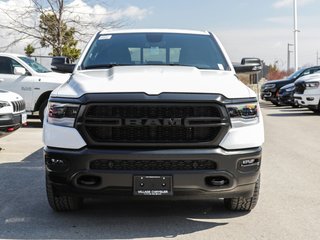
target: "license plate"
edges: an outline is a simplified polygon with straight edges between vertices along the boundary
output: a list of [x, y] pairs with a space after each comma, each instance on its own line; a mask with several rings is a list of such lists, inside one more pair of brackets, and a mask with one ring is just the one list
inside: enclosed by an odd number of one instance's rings
[[27, 114], [26, 113], [22, 113], [21, 116], [21, 123], [24, 124], [27, 122]]
[[133, 193], [134, 195], [147, 196], [158, 196], [169, 195], [173, 195], [172, 186], [172, 176], [134, 176], [133, 183], [134, 188], [133, 189]]

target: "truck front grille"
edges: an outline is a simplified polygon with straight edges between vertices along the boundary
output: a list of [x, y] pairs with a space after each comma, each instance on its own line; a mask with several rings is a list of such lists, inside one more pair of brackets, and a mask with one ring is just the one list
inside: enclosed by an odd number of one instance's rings
[[295, 92], [299, 94], [303, 94], [306, 88], [305, 87], [305, 82], [302, 81], [302, 82], [295, 83]]
[[13, 107], [13, 111], [16, 112], [20, 112], [25, 110], [25, 104], [24, 100], [18, 100], [20, 101], [15, 101], [11, 102], [11, 103]]
[[203, 104], [176, 104], [144, 103], [128, 104], [91, 104], [87, 105], [83, 115], [82, 121], [78, 122], [79, 129], [83, 134], [87, 141], [93, 145], [117, 145], [137, 144], [143, 146], [143, 144], [154, 144], [157, 146], [164, 144], [178, 144], [182, 145], [196, 143], [211, 143], [216, 140], [220, 140], [229, 127], [229, 123], [225, 113], [225, 109], [221, 106], [213, 103]]
[[172, 170], [177, 171], [182, 170], [186, 171], [191, 170], [216, 170], [216, 162], [209, 160], [151, 160], [95, 160], [90, 163], [90, 169], [95, 170], [117, 170], [132, 171], [130, 170], [139, 171], [147, 171], [168, 170]]

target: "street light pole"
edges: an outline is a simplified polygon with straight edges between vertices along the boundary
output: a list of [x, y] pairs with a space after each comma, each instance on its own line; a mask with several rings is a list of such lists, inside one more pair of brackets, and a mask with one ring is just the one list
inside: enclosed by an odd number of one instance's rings
[[290, 70], [290, 66], [291, 64], [290, 63], [292, 50], [291, 52], [290, 47], [291, 46], [295, 45], [293, 44], [288, 43], [287, 52], [287, 72], [291, 71]]
[[297, 9], [297, 0], [294, 0], [294, 67], [296, 72], [298, 69], [298, 32], [299, 32], [298, 28]]

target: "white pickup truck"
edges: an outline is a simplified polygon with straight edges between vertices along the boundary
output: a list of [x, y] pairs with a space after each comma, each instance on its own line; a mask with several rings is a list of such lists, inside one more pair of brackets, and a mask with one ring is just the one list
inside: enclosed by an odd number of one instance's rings
[[17, 93], [22, 96], [26, 104], [26, 111], [30, 114], [39, 111], [39, 116], [42, 121], [43, 118], [43, 113], [48, 101], [49, 96], [53, 90], [66, 81], [71, 75], [52, 72], [32, 59], [22, 55], [7, 53], [0, 53], [0, 88], [8, 90]]
[[305, 76], [299, 79], [295, 82], [295, 91], [294, 98], [297, 103], [301, 106], [304, 107], [308, 107], [308, 108], [316, 113], [320, 113], [320, 72], [313, 73], [315, 74]]
[[94, 36], [83, 53], [69, 81], [53, 91], [50, 97], [44, 121], [44, 134], [47, 196], [50, 206], [57, 211], [77, 210], [81, 205], [83, 198], [120, 194], [162, 199], [175, 196], [223, 198], [228, 209], [239, 211], [250, 211], [257, 203], [259, 191], [261, 155], [264, 138], [263, 122], [258, 100], [256, 94], [241, 82], [235, 72], [256, 71], [262, 67], [259, 59], [256, 63], [249, 59], [243, 59], [242, 65], [234, 67], [219, 40], [211, 32], [161, 29], [102, 31]]

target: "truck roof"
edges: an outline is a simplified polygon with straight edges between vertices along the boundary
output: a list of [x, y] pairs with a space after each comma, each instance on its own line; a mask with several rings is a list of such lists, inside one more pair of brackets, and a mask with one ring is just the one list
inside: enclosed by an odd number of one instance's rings
[[11, 56], [18, 57], [24, 57], [26, 56], [22, 54], [10, 53], [6, 53], [0, 52], [0, 56], [9, 56], [13, 57]]
[[102, 34], [112, 34], [131, 33], [171, 33], [190, 34], [205, 35], [209, 35], [209, 32], [207, 31], [190, 30], [178, 29], [159, 29], [153, 28], [151, 29], [128, 29], [110, 30], [104, 30], [99, 33]]

